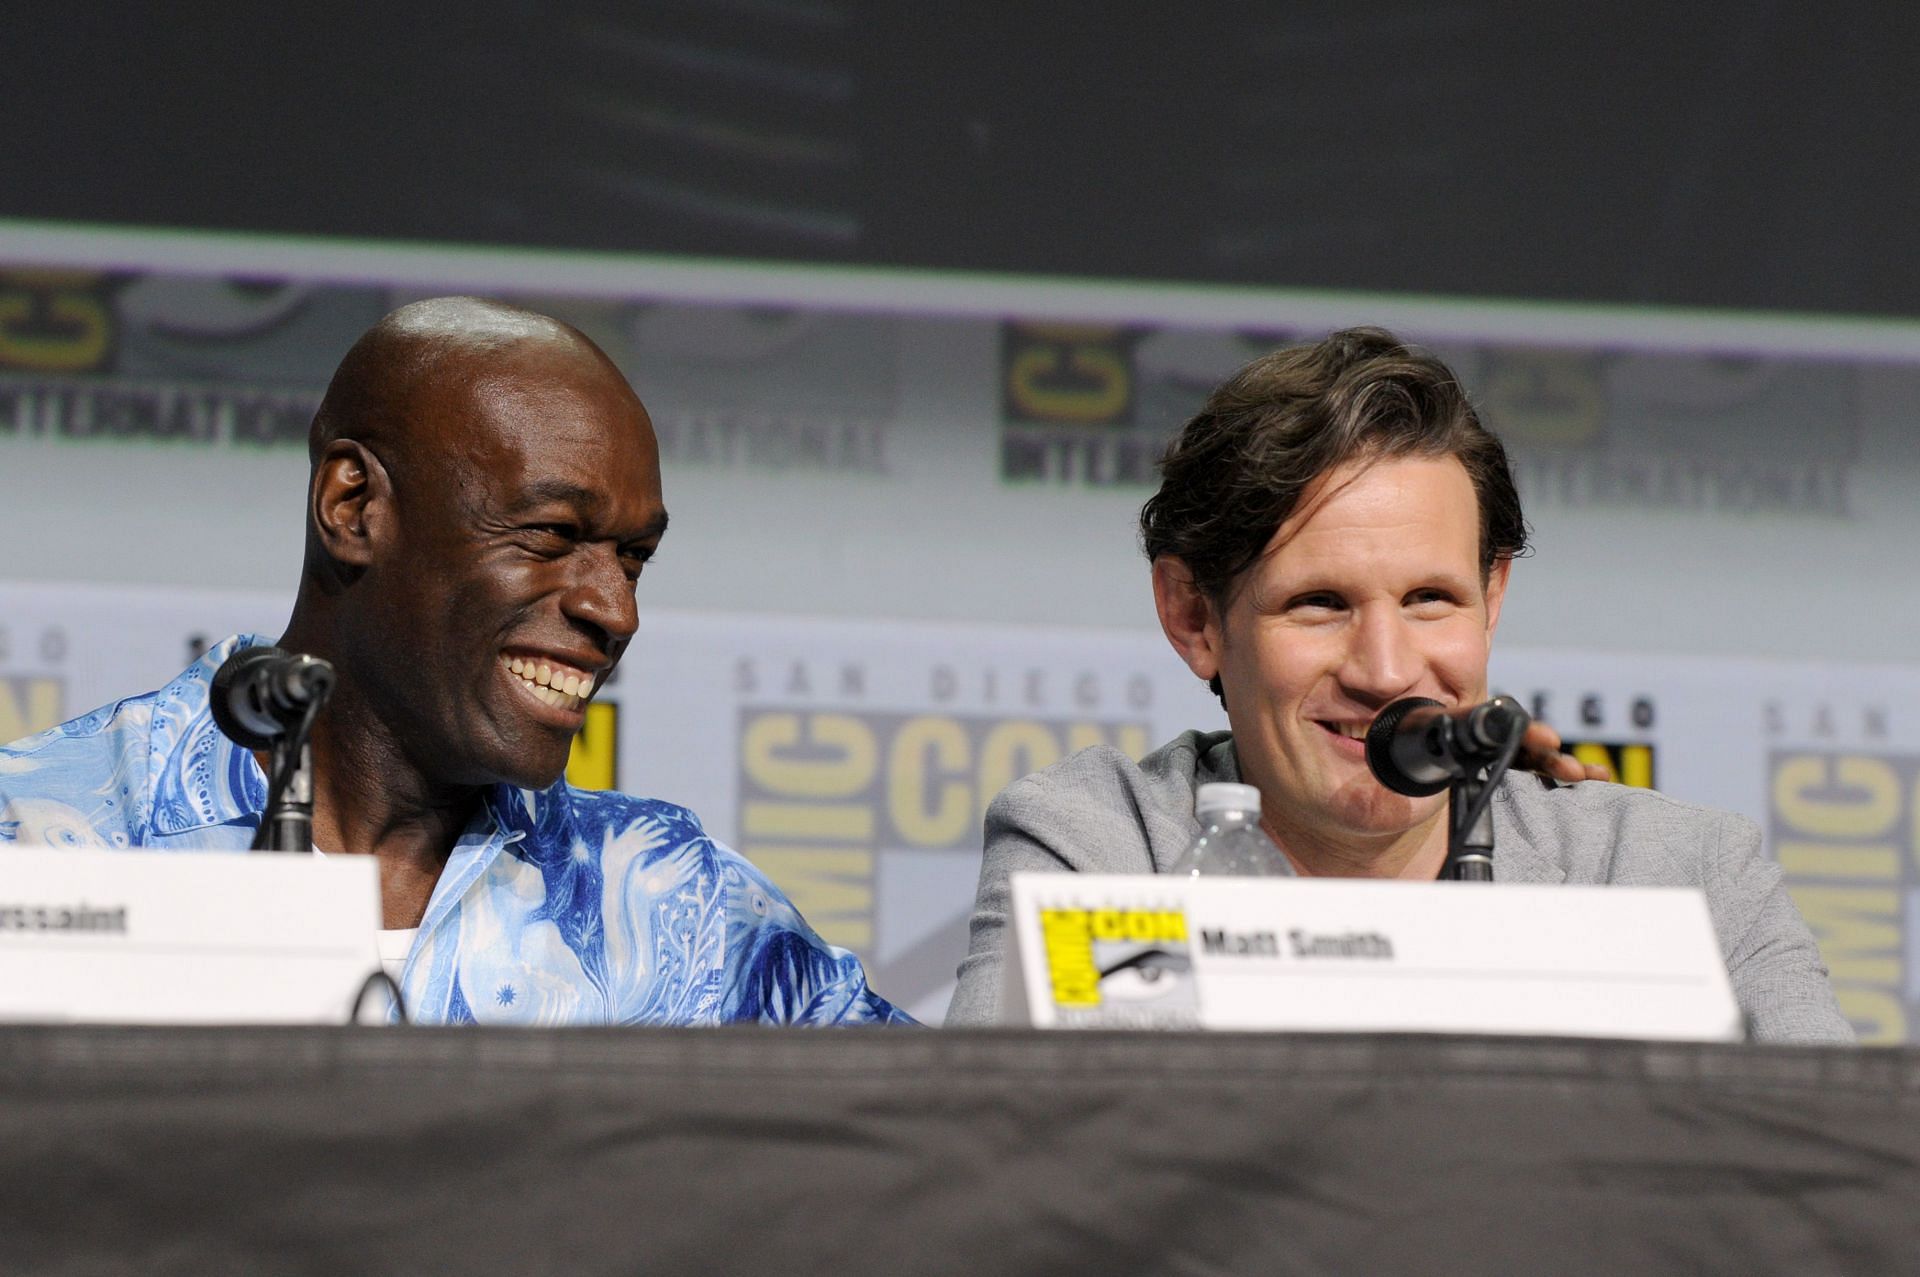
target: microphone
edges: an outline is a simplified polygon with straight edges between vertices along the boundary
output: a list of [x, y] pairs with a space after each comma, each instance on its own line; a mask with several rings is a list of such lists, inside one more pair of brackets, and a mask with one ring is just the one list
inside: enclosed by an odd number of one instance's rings
[[1366, 755], [1371, 771], [1386, 788], [1414, 798], [1436, 794], [1458, 780], [1470, 778], [1482, 768], [1499, 760], [1531, 722], [1528, 713], [1512, 698], [1501, 696], [1479, 705], [1449, 710], [1430, 698], [1412, 697], [1394, 702], [1380, 712], [1366, 734]]
[[220, 730], [238, 745], [251, 749], [267, 749], [296, 729], [304, 717], [330, 694], [336, 679], [334, 668], [326, 661], [268, 646], [255, 646], [238, 651], [221, 664], [211, 683], [211, 712]]

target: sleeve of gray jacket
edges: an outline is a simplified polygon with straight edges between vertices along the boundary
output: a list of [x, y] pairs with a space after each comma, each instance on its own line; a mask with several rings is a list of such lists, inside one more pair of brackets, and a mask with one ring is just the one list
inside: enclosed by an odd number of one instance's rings
[[1011, 944], [1008, 928], [1011, 875], [1021, 872], [1153, 873], [1141, 808], [1146, 784], [1133, 761], [1108, 746], [1084, 750], [1049, 769], [1013, 783], [993, 800], [986, 812], [982, 866], [970, 928], [969, 952], [959, 967], [959, 983], [945, 1021], [949, 1027], [998, 1024], [1005, 964]]
[[1851, 1024], [1840, 1010], [1814, 937], [1785, 889], [1781, 867], [1762, 852], [1760, 831], [1750, 820], [1723, 820], [1712, 871], [1720, 878], [1719, 890], [1709, 894], [1728, 903], [1723, 917], [1716, 917], [1736, 999], [1749, 1017], [1753, 1039], [1763, 1042], [1847, 1044], [1856, 1041]]

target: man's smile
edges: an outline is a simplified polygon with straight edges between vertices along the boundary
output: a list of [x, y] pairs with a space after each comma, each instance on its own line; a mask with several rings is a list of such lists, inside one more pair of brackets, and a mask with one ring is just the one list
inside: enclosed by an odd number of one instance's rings
[[522, 689], [545, 706], [571, 714], [581, 714], [594, 691], [594, 675], [542, 654], [502, 653], [500, 662]]
[[1337, 754], [1364, 759], [1366, 734], [1370, 726], [1370, 720], [1314, 720], [1316, 725], [1324, 732]]

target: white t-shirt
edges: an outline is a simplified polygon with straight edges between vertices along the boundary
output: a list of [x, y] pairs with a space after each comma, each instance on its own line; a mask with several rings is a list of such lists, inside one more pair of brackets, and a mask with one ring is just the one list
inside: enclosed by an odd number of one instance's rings
[[[378, 950], [382, 969], [398, 985], [406, 959], [417, 936], [418, 927], [399, 929], [381, 929], [378, 934]], [[313, 854], [317, 857], [326, 858], [328, 854], [314, 847]]]
[[387, 975], [398, 985], [408, 955], [418, 932], [416, 928], [382, 929], [378, 934], [378, 945], [381, 964]]

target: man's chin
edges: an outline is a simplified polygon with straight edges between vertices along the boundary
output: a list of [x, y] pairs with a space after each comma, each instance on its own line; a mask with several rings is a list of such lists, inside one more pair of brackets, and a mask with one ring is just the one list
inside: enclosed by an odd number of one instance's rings
[[1349, 802], [1341, 804], [1336, 820], [1358, 836], [1368, 838], [1393, 837], [1427, 824], [1442, 813], [1447, 800], [1444, 796], [1413, 798], [1393, 793], [1375, 784], [1370, 792], [1352, 795]]
[[491, 759], [485, 770], [495, 783], [518, 789], [543, 790], [551, 787], [564, 777], [570, 753], [570, 741], [567, 748], [559, 751], [548, 749], [517, 751], [512, 757]]

